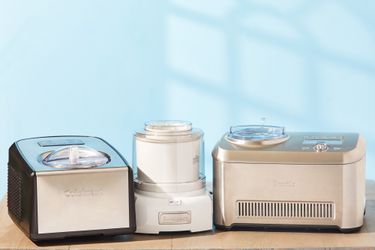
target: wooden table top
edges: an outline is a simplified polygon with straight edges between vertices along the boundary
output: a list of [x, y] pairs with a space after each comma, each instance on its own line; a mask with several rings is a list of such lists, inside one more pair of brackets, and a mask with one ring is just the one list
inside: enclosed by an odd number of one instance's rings
[[335, 233], [305, 232], [276, 232], [254, 231], [217, 231], [190, 234], [186, 233], [178, 233], [158, 235], [140, 235], [136, 234], [127, 236], [122, 236], [103, 238], [93, 238], [77, 240], [62, 241], [51, 244], [37, 245], [28, 239], [12, 221], [9, 217], [7, 211], [6, 200], [4, 197], [0, 204], [0, 249], [37, 249], [41, 248], [52, 249], [214, 249], [274, 248], [278, 248], [335, 247], [375, 247], [375, 181], [367, 181], [367, 205], [364, 225], [360, 232], [351, 234]]

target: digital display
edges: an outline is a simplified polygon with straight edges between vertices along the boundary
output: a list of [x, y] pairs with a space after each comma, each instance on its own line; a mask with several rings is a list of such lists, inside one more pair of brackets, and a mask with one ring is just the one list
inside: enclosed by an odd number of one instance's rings
[[335, 145], [342, 145], [343, 142], [342, 138], [332, 137], [334, 138], [321, 137], [323, 138], [316, 137], [312, 137], [310, 138], [305, 138], [303, 142], [303, 145], [314, 145], [318, 144]]

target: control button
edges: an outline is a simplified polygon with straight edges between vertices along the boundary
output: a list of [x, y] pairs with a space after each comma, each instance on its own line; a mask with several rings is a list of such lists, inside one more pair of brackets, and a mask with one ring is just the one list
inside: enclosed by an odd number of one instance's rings
[[159, 212], [159, 225], [173, 225], [190, 224], [191, 222], [191, 215], [190, 211], [183, 211], [179, 212]]
[[335, 151], [337, 151], [341, 150], [341, 147], [333, 147], [334, 152]]
[[324, 152], [328, 150], [329, 149], [328, 145], [323, 143], [318, 143], [320, 144], [316, 144], [314, 147], [314, 150], [317, 152]]
[[303, 151], [310, 150], [310, 147], [306, 146], [303, 146], [302, 149]]

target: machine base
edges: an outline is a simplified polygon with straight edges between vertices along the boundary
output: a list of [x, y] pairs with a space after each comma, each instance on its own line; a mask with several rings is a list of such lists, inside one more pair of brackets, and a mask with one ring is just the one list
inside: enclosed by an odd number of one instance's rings
[[178, 193], [160, 193], [148, 192], [136, 190], [135, 195], [136, 220], [137, 226], [136, 233], [149, 234], [158, 234], [162, 232], [174, 232], [185, 231], [196, 232], [212, 230], [213, 222], [212, 218], [213, 210], [212, 199], [208, 192], [203, 189], [198, 191]]
[[330, 226], [322, 225], [291, 225], [269, 224], [233, 224], [230, 226], [216, 225], [215, 223], [215, 228], [221, 230], [230, 231], [228, 230], [237, 231], [241, 230], [258, 231], [260, 230], [265, 231], [297, 231], [302, 232], [300, 231], [313, 232], [332, 232], [353, 233], [358, 232], [363, 226], [351, 228], [341, 228], [337, 226], [328, 225]]

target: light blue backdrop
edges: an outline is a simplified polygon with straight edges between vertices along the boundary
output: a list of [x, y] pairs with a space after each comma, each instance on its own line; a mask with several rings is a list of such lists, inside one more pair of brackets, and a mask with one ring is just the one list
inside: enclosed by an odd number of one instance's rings
[[233, 124], [259, 123], [261, 117], [266, 117], [268, 123], [284, 125], [290, 130], [311, 131], [358, 131], [366, 136], [368, 148], [367, 178], [375, 178], [375, 114], [375, 1], [341, 0], [334, 1], [300, 0], [219, 1], [215, 0], [159, 1], [95, 1], [91, 0], [35, 1], [0, 0], [0, 194], [5, 193], [7, 153], [9, 145], [17, 139], [41, 135], [74, 134], [96, 135], [107, 139], [131, 161], [132, 132], [149, 119], [188, 119], [206, 132], [206, 173], [212, 178], [210, 151], [219, 137]]

